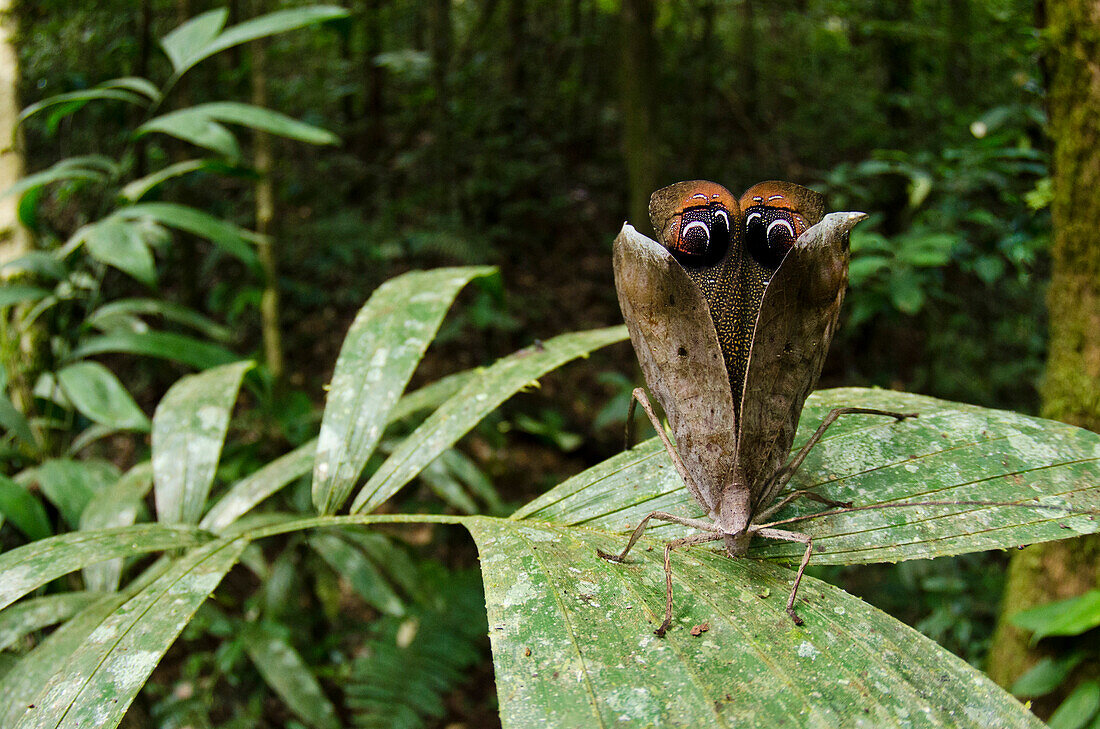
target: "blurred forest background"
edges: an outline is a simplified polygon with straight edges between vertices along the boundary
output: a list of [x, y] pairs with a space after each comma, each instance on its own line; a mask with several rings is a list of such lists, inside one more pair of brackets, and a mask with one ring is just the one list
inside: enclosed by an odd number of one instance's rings
[[[493, 263], [502, 274], [465, 292], [413, 380], [420, 385], [565, 332], [621, 323], [610, 270], [610, 245], [624, 218], [646, 230], [645, 204], [652, 189], [683, 179], [713, 179], [738, 193], [761, 179], [790, 179], [823, 191], [832, 210], [866, 210], [871, 216], [852, 236], [851, 290], [821, 386], [876, 385], [1037, 414], [1047, 349], [1052, 187], [1047, 105], [1050, 38], [1036, 3], [1023, 0], [784, 0], [347, 0], [347, 16], [227, 49], [196, 66], [159, 101], [159, 113], [227, 101], [257, 104], [320, 129], [289, 133], [232, 118], [239, 145], [210, 130], [135, 135], [148, 110], [123, 98], [81, 102], [81, 94], [118, 77], [146, 77], [162, 88], [174, 71], [157, 41], [190, 18], [225, 7], [227, 25], [306, 4], [265, 0], [96, 0], [13, 0], [4, 24], [18, 61], [17, 94], [21, 106], [72, 93], [19, 126], [23, 167], [33, 173], [82, 154], [119, 159], [134, 178], [171, 167], [172, 173], [127, 196], [132, 202], [181, 204], [267, 237], [255, 266], [244, 263], [200, 225], [175, 225], [151, 245], [156, 269], [99, 258], [70, 298], [40, 314], [50, 333], [31, 372], [49, 372], [86, 342], [90, 314], [107, 301], [139, 301], [125, 312], [179, 338], [159, 350], [99, 342], [99, 355], [148, 415], [173, 381], [230, 353], [261, 362], [223, 458], [218, 480], [230, 481], [313, 437], [342, 338], [359, 307], [383, 281], [408, 269]], [[271, 560], [272, 587], [233, 604], [233, 574], [225, 601], [205, 606], [184, 635], [189, 651], [165, 660], [133, 710], [156, 726], [293, 726], [234, 634], [234, 615], [260, 611], [317, 672], [343, 717], [359, 716], [349, 671], [381, 654], [364, 648], [397, 634], [403, 621], [367, 605], [302, 541]], [[629, 391], [641, 379], [630, 347], [622, 343], [544, 378], [541, 389], [514, 398], [464, 440], [452, 470], [404, 497], [403, 509], [486, 508], [502, 512], [620, 449]], [[907, 621], [980, 667], [985, 663], [1000, 603], [1007, 555], [990, 553], [952, 560], [816, 572]], [[488, 726], [497, 721], [473, 545], [458, 531], [425, 527], [401, 533], [423, 581], [449, 596], [454, 608], [430, 618], [455, 624], [456, 660], [435, 692], [438, 709], [416, 721]], [[89, 175], [56, 179], [18, 199], [21, 232], [9, 244], [50, 252], [111, 210], [118, 192]], [[149, 452], [144, 438], [105, 432], [77, 443], [55, 431], [37, 456], [15, 448], [6, 455], [10, 474], [49, 454], [102, 459], [125, 471]], [[44, 396], [40, 380], [19, 381], [8, 371], [12, 401], [25, 412]], [[440, 672], [427, 649], [418, 670]], [[6, 546], [24, 539], [5, 525]], [[14, 267], [32, 280], [42, 270]]]

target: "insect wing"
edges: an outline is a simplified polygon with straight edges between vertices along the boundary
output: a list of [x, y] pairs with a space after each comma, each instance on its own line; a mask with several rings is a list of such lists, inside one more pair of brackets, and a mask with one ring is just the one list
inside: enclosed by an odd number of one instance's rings
[[817, 383], [837, 322], [848, 281], [848, 239], [851, 228], [866, 216], [861, 213], [832, 213], [800, 236], [770, 281], [763, 297], [752, 345], [741, 407], [738, 462], [739, 481], [749, 485], [753, 512], [770, 503], [775, 494], [769, 483], [788, 455], [804, 402]]
[[613, 264], [618, 298], [646, 383], [666, 412], [677, 444], [677, 450], [694, 483], [687, 484], [692, 495], [709, 513], [713, 513], [724, 485], [728, 482], [736, 455], [736, 416], [724, 360], [707, 302], [681, 266], [662, 245], [642, 235], [627, 223], [614, 242]]

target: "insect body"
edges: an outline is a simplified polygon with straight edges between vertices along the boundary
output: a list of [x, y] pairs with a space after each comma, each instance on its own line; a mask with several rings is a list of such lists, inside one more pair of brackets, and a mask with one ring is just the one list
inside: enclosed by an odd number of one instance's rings
[[[633, 394], [647, 412], [693, 498], [706, 510], [709, 521], [654, 512], [641, 521], [621, 555], [600, 555], [621, 562], [652, 517], [702, 529], [701, 534], [669, 542], [665, 551], [667, 599], [665, 620], [656, 633], [663, 635], [672, 617], [670, 552], [679, 546], [722, 540], [730, 557], [744, 555], [754, 534], [808, 545], [786, 609], [793, 621], [801, 623], [793, 607], [798, 584], [813, 547], [809, 535], [772, 528], [765, 520], [793, 497], [771, 504], [829, 423], [846, 412], [881, 414], [903, 419], [907, 414], [852, 408], [834, 410], [797, 456], [784, 466], [804, 402], [816, 383], [835, 328], [847, 284], [849, 230], [865, 216], [860, 213], [834, 213], [824, 217], [820, 195], [790, 183], [760, 183], [743, 196], [747, 214], [725, 189], [713, 183], [687, 182], [659, 190], [650, 200], [651, 215], [660, 245], [625, 225], [614, 244], [614, 270], [619, 300], [646, 382], [665, 410], [677, 445], [672, 446], [640, 387]], [[704, 237], [696, 222], [706, 225], [711, 245], [725, 229], [730, 233], [722, 255], [701, 242]]]

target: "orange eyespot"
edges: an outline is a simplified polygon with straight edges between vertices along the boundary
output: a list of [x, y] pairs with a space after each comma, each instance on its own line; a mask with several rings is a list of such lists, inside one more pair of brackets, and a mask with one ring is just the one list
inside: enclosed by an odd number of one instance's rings
[[658, 192], [651, 201], [651, 216], [664, 218], [664, 225], [657, 229], [662, 244], [684, 265], [697, 266], [713, 265], [722, 259], [729, 248], [731, 237], [740, 224], [740, 212], [736, 201], [728, 190], [714, 182], [695, 181], [675, 185]]
[[745, 244], [749, 254], [765, 268], [776, 269], [799, 236], [823, 217], [824, 205], [821, 195], [807, 188], [789, 182], [769, 181], [756, 184], [743, 194], [738, 203], [744, 212]]

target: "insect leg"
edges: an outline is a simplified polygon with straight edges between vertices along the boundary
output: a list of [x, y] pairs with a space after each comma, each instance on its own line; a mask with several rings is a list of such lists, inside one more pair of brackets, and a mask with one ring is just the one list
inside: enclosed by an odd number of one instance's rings
[[762, 537], [785, 541], [799, 542], [806, 545], [806, 549], [796, 575], [786, 607], [786, 611], [796, 625], [802, 625], [804, 621], [795, 612], [794, 605], [799, 585], [812, 553], [812, 538], [806, 534], [768, 528], [761, 528], [753, 532]]
[[646, 393], [643, 388], [635, 388], [632, 393], [632, 406], [635, 401], [640, 404], [645, 411], [671, 459], [678, 473], [695, 500], [701, 504], [709, 504], [708, 500], [703, 497], [701, 489], [693, 481], [660, 421], [656, 415]]
[[827, 498], [808, 490], [796, 490], [772, 506], [756, 514], [753, 519], [753, 523], [762, 523], [773, 514], [779, 511], [788, 504], [800, 497], [808, 498], [831, 507], [851, 507], [853, 502], [839, 502]]
[[598, 555], [602, 558], [615, 562], [622, 562], [645, 530], [651, 518], [686, 526], [721, 535], [721, 532], [713, 522], [703, 520], [680, 517], [666, 512], [654, 511], [645, 516], [635, 529], [623, 551], [616, 556], [597, 549]]
[[673, 593], [670, 555], [672, 550], [680, 547], [720, 540], [724, 536], [720, 533], [707, 533], [694, 535], [674, 540], [666, 543], [664, 551], [664, 567], [666, 579], [666, 606], [664, 622], [653, 632], [659, 637], [664, 636], [672, 621]]
[[791, 461], [773, 477], [773, 484], [768, 488], [773, 493], [783, 488], [790, 480], [801, 465], [809, 451], [816, 445], [828, 427], [834, 423], [840, 416], [850, 414], [866, 414], [892, 417], [900, 421], [905, 419], [918, 417], [918, 413], [903, 413], [870, 408], [854, 407], [835, 408], [826, 416], [817, 430]]

